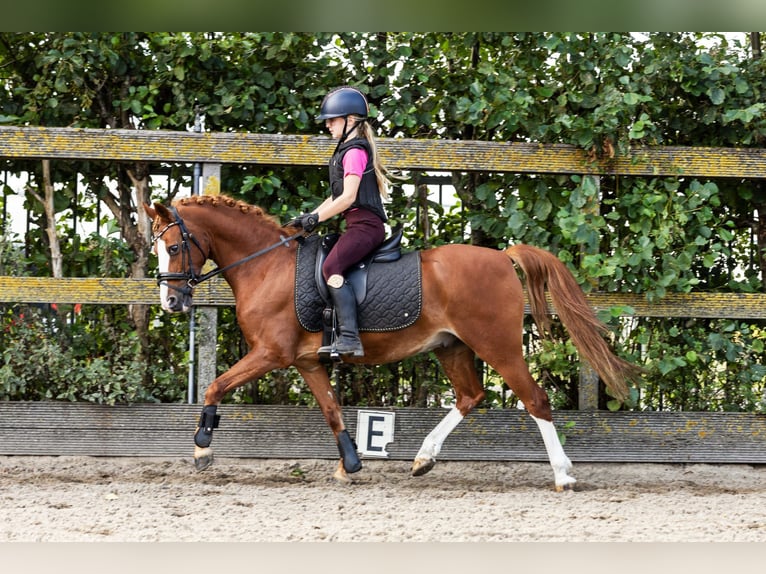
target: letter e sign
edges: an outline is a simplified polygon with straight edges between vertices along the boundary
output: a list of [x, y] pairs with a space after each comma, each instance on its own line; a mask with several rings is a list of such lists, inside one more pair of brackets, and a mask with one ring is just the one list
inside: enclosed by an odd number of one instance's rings
[[359, 452], [367, 456], [380, 457], [388, 457], [388, 453], [385, 449], [386, 445], [394, 441], [394, 431], [395, 413], [386, 411], [372, 411], [358, 410], [356, 436], [357, 448]]

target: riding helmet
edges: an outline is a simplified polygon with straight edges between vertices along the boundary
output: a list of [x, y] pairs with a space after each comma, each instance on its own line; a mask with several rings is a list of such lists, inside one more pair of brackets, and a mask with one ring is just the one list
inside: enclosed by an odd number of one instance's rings
[[317, 121], [338, 117], [353, 115], [365, 118], [368, 116], [369, 110], [367, 101], [365, 97], [358, 89], [346, 86], [338, 88], [335, 88], [326, 95], [321, 104], [320, 113], [316, 118]]

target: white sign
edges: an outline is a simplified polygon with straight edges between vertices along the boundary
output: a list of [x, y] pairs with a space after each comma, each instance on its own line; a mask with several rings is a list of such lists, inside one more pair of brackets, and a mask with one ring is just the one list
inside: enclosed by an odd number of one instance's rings
[[356, 435], [357, 449], [361, 454], [376, 457], [388, 457], [385, 447], [394, 440], [394, 428], [395, 416], [393, 412], [385, 411], [365, 411], [358, 411]]

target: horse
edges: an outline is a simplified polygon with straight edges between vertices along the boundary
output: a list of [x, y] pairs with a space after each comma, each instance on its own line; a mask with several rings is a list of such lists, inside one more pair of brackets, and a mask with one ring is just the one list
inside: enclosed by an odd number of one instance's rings
[[[580, 355], [603, 380], [611, 395], [624, 401], [641, 368], [616, 356], [605, 339], [607, 327], [597, 318], [574, 276], [557, 257], [545, 249], [518, 243], [503, 250], [462, 244], [449, 244], [420, 251], [422, 312], [414, 323], [398, 331], [361, 332], [364, 357], [343, 356], [341, 360], [351, 363], [380, 364], [395, 362], [417, 354], [433, 351], [455, 391], [455, 404], [425, 438], [412, 463], [411, 474], [419, 477], [432, 469], [448, 435], [486, 396], [475, 369], [475, 357], [480, 357], [500, 375], [538, 426], [553, 471], [555, 491], [572, 490], [576, 480], [571, 474], [572, 465], [558, 438], [547, 393], [535, 382], [523, 357], [524, 277], [530, 311], [539, 332], [545, 336], [551, 326], [545, 288], [558, 315]], [[326, 366], [317, 354], [322, 334], [305, 329], [296, 317], [294, 288], [299, 237], [305, 232], [280, 223], [261, 208], [223, 195], [186, 197], [166, 206], [160, 203], [142, 205], [152, 224], [152, 240], [159, 266], [158, 280], [161, 306], [168, 313], [188, 312], [192, 308], [195, 285], [220, 273], [232, 289], [236, 306], [236, 317], [250, 351], [208, 386], [195, 435], [194, 459], [196, 470], [203, 470], [213, 463], [212, 435], [220, 420], [216, 409], [226, 394], [274, 369], [295, 367], [313, 394], [336, 441], [341, 458], [332, 476], [340, 482], [352, 482], [349, 476], [363, 467], [346, 427]], [[203, 275], [200, 270], [209, 258], [219, 267]]]

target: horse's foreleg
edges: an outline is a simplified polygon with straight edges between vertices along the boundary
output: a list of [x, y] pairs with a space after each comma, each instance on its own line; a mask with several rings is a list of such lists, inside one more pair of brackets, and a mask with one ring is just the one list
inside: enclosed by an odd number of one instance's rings
[[215, 379], [207, 389], [205, 395], [205, 402], [194, 437], [195, 449], [194, 453], [195, 467], [199, 472], [206, 469], [213, 463], [214, 453], [211, 446], [214, 429], [218, 427], [220, 417], [217, 413], [217, 408], [223, 398], [226, 394], [250, 381], [258, 378], [267, 372], [282, 365], [263, 350], [252, 350], [227, 371]]
[[216, 414], [217, 408], [217, 404], [211, 404], [204, 407], [199, 420], [197, 429], [194, 436], [195, 448], [195, 452], [194, 456], [196, 469], [199, 471], [206, 469], [212, 464], [214, 457], [213, 450], [210, 446], [212, 440], [213, 430], [218, 427], [220, 416]]
[[485, 394], [481, 384], [478, 379], [474, 365], [475, 354], [470, 348], [460, 342], [455, 342], [451, 346], [434, 350], [456, 393], [456, 404], [431, 432], [426, 437], [413, 462], [411, 471], [413, 476], [421, 476], [432, 469], [443, 444], [447, 437], [471, 410], [484, 398]]

